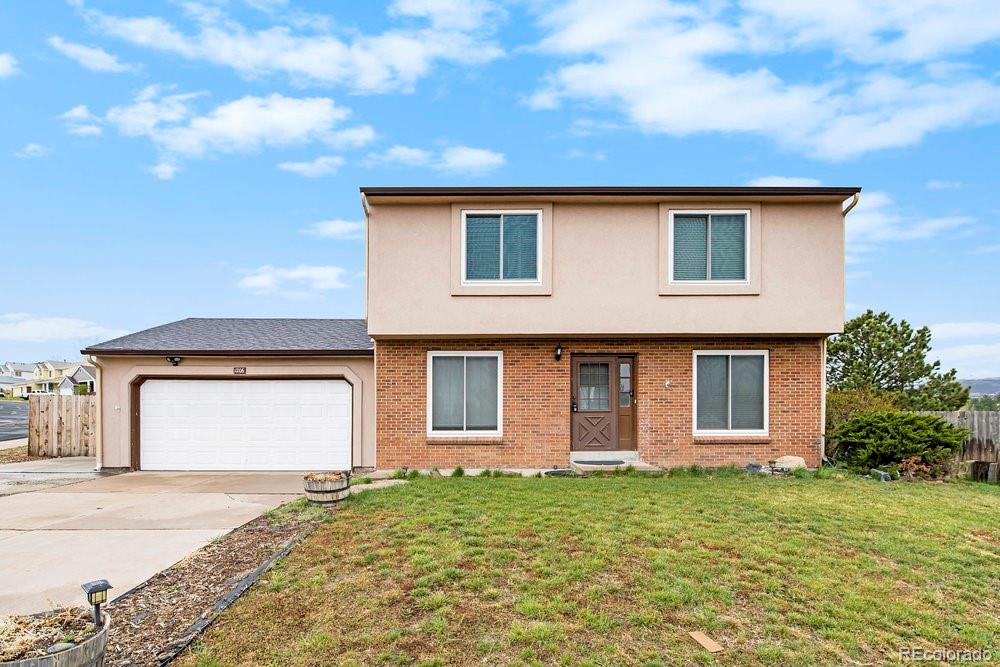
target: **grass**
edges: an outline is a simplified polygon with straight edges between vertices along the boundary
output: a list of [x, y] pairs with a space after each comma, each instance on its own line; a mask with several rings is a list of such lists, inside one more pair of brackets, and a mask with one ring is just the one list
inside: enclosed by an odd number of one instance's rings
[[[781, 665], [897, 662], [899, 647], [1000, 650], [1000, 487], [977, 484], [887, 484], [854, 478], [781, 478], [691, 470], [660, 478], [633, 476], [582, 479], [418, 478], [408, 484], [354, 497], [217, 621], [179, 663], [207, 667], [230, 665], [613, 665], [724, 664]], [[700, 629], [727, 648], [719, 657], [708, 654], [686, 635]]]

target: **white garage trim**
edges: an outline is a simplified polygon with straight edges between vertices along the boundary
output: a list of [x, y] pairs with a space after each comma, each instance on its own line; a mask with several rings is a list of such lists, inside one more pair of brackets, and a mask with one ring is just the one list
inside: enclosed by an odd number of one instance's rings
[[299, 375], [294, 376], [258, 375], [246, 377], [166, 374], [136, 378], [131, 384], [131, 459], [133, 469], [160, 470], [350, 470], [354, 463], [354, 383], [342, 376]]

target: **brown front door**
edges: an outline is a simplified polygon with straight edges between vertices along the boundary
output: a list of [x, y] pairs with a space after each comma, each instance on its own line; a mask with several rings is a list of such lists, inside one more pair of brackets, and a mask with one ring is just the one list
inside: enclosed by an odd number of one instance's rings
[[635, 449], [634, 388], [634, 356], [573, 355], [572, 359], [571, 398], [571, 449], [575, 451], [597, 451]]

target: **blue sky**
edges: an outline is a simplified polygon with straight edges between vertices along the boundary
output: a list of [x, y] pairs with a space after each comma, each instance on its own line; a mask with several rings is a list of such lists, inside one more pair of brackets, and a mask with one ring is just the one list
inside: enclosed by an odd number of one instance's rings
[[397, 0], [388, 4], [245, 0], [150, 3], [87, 1], [0, 4], [0, 225], [6, 280], [0, 303], [0, 359], [74, 358], [84, 344], [187, 316], [359, 317], [363, 312], [363, 252], [358, 185], [511, 184], [709, 184], [790, 183], [864, 186], [862, 202], [848, 220], [848, 315], [873, 307], [934, 328], [936, 354], [966, 377], [1000, 375], [998, 148], [1000, 144], [999, 14], [993, 0], [838, 1], [836, 5], [776, 0], [691, 3], [622, 0], [500, 4], [485, 0]]

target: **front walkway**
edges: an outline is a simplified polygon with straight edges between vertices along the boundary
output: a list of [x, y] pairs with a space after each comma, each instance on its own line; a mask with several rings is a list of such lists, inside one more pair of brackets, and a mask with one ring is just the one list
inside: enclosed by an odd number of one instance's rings
[[[94, 478], [92, 458], [89, 463], [92, 472], [56, 472], [58, 465], [73, 466], [67, 459], [33, 463], [50, 463], [53, 471], [34, 475], [87, 474], [86, 480], [0, 498], [0, 614], [41, 612], [55, 606], [86, 604], [79, 584], [106, 577], [114, 587], [112, 598], [118, 596], [218, 537], [301, 494], [302, 473], [211, 473], [137, 472]], [[0, 475], [28, 475], [24, 470], [3, 470]]]

